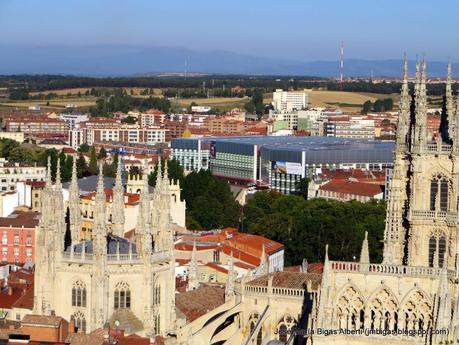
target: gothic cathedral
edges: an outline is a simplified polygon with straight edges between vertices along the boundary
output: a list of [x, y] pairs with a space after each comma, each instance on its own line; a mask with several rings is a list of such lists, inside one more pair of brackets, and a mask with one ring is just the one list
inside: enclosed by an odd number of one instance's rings
[[175, 262], [173, 246], [173, 234], [170, 215], [170, 193], [166, 165], [164, 175], [158, 174], [155, 191], [149, 194], [146, 173], [142, 174], [144, 186], [140, 196], [139, 214], [136, 228], [135, 239], [129, 240], [123, 237], [124, 210], [124, 192], [121, 180], [121, 168], [119, 163], [113, 194], [113, 202], [112, 229], [107, 228], [106, 195], [104, 189], [102, 170], [100, 170], [95, 199], [94, 225], [91, 240], [79, 241], [81, 214], [76, 168], [74, 163], [69, 193], [68, 209], [64, 204], [59, 164], [54, 186], [51, 181], [51, 168], [48, 160], [46, 185], [43, 192], [42, 212], [36, 239], [36, 253], [34, 313], [43, 315], [56, 314], [69, 320], [73, 318], [79, 331], [88, 332], [109, 325], [123, 329], [130, 333], [135, 332], [149, 336], [175, 334]]
[[412, 96], [409, 91], [407, 62], [405, 60], [393, 170], [387, 206], [383, 260], [381, 264], [370, 264], [367, 238], [363, 243], [360, 262], [345, 262], [331, 261], [326, 258], [319, 296], [316, 324], [316, 329], [345, 330], [346, 335], [316, 336], [317, 344], [367, 344], [371, 338], [389, 344], [446, 344], [459, 342], [459, 278], [457, 269], [459, 248], [459, 112], [452, 94], [451, 66], [448, 66], [448, 74], [439, 134], [434, 138], [428, 138], [427, 96], [426, 87], [426, 63], [421, 61], [416, 64], [416, 76]]

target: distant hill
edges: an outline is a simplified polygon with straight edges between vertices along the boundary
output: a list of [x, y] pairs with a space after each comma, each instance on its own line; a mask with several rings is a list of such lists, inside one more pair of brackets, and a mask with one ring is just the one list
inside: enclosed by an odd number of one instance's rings
[[[307, 62], [292, 60], [259, 57], [223, 51], [197, 51], [183, 48], [171, 47], [153, 47], [118, 45], [88, 46], [34, 46], [0, 45], [0, 74], [56, 74], [98, 76], [111, 76], [144, 75], [171, 73], [183, 73], [186, 67], [188, 72], [205, 73], [259, 75], [291, 75], [306, 76], [335, 77], [339, 75], [339, 61], [315, 61]], [[346, 59], [344, 65], [344, 76], [369, 76], [371, 72], [376, 76], [383, 76], [392, 77], [401, 75], [402, 60], [374, 60]], [[428, 76], [444, 76], [446, 72], [446, 62], [428, 62]], [[459, 64], [455, 63], [453, 67], [455, 75], [459, 76]], [[410, 67], [415, 67], [412, 61]]]

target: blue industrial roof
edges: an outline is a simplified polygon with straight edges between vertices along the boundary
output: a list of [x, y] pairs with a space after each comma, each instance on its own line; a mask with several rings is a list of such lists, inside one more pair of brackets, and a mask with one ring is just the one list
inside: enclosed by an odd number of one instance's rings
[[261, 155], [263, 159], [276, 160], [285, 160], [293, 162], [301, 162], [302, 151], [306, 154], [306, 163], [314, 164], [340, 162], [392, 162], [393, 156], [394, 142], [373, 140], [342, 138], [318, 136], [241, 136], [239, 137], [221, 137], [187, 138], [173, 139], [171, 144], [172, 148], [197, 149], [199, 140], [205, 143], [215, 142], [218, 153], [222, 148], [224, 152], [237, 153], [245, 155], [253, 155], [253, 146], [257, 145], [261, 147]]

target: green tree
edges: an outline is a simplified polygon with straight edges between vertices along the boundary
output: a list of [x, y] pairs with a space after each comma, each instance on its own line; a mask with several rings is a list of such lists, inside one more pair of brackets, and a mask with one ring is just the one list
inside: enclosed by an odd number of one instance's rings
[[369, 100], [368, 100], [363, 104], [362, 113], [365, 114], [366, 114], [371, 111], [373, 107], [373, 103]]
[[378, 100], [375, 101], [373, 105], [373, 110], [376, 112], [380, 112], [384, 111], [384, 106], [382, 101], [378, 99]]
[[61, 176], [63, 182], [68, 182], [71, 180], [72, 174], [73, 160], [74, 160], [73, 156], [69, 155], [67, 155], [65, 159], [65, 163], [62, 165]]
[[78, 147], [78, 152], [89, 152], [90, 148], [90, 146], [88, 144], [84, 143], [82, 144]]
[[85, 159], [82, 153], [80, 153], [78, 158], [76, 162], [76, 165], [78, 178], [82, 178], [88, 171], [88, 167]]
[[247, 203], [244, 208], [243, 225], [243, 230], [248, 232], [265, 236], [284, 244], [286, 249], [285, 256], [286, 264], [300, 264], [304, 257], [309, 261], [316, 261], [323, 260], [324, 248], [326, 244], [330, 245], [329, 252], [332, 259], [347, 260], [358, 260], [360, 254], [361, 244], [366, 230], [369, 234], [370, 260], [377, 262], [382, 259], [382, 242], [384, 228], [385, 208], [385, 203], [375, 201], [364, 203], [353, 201], [347, 203], [320, 199], [306, 200], [302, 197], [291, 195], [287, 196], [268, 192], [257, 192]]
[[382, 101], [383, 103], [384, 112], [385, 111], [391, 111], [393, 108], [394, 103], [392, 98], [387, 98]]
[[101, 147], [101, 149], [100, 149], [97, 157], [100, 161], [100, 159], [105, 159], [107, 157], [107, 153], [105, 149], [103, 148], [105, 147]]
[[306, 199], [308, 198], [308, 191], [309, 183], [309, 179], [305, 178], [301, 178], [296, 184], [296, 190], [294, 194], [297, 195], [301, 196]]
[[97, 175], [99, 172], [98, 162], [96, 152], [94, 145], [91, 149], [90, 154], [90, 159], [89, 163], [88, 170], [91, 175]]

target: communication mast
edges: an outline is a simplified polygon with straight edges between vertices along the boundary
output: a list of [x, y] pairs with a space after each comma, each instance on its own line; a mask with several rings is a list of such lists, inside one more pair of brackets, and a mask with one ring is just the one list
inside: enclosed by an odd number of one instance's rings
[[343, 78], [344, 60], [344, 44], [345, 43], [341, 42], [340, 57], [340, 88], [342, 92], [343, 86]]

